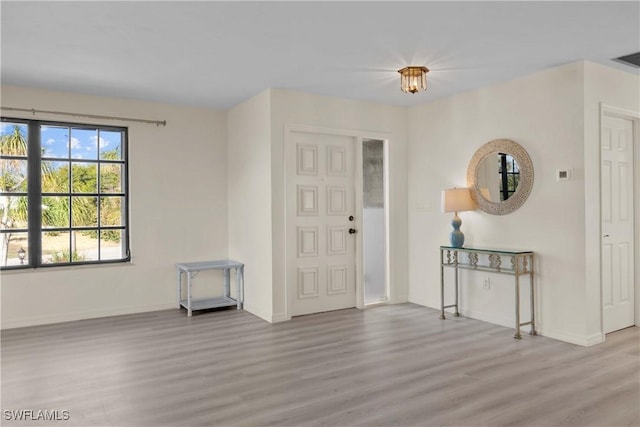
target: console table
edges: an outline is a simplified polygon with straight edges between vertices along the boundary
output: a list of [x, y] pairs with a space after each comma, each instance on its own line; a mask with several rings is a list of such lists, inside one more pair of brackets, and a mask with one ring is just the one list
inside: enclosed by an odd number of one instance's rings
[[[514, 338], [521, 339], [520, 326], [530, 325], [530, 335], [537, 335], [535, 327], [534, 280], [534, 253], [530, 251], [498, 250], [475, 248], [457, 248], [449, 246], [440, 246], [441, 304], [441, 319], [445, 319], [445, 308], [455, 308], [455, 316], [459, 316], [459, 290], [458, 269], [464, 269], [511, 275], [515, 277], [515, 331]], [[520, 323], [520, 279], [521, 275], [528, 275], [530, 279], [530, 293], [531, 315], [529, 322]], [[454, 268], [455, 288], [455, 304], [445, 305], [444, 296], [444, 267]], [[462, 254], [466, 254], [466, 260], [462, 259]], [[503, 265], [503, 258], [508, 262]]]
[[[243, 276], [244, 264], [233, 260], [217, 260], [211, 261], [184, 263], [176, 263], [177, 274], [178, 307], [186, 307], [188, 316], [192, 316], [192, 311], [221, 307], [232, 306], [237, 306], [237, 309], [242, 309], [243, 303]], [[224, 295], [220, 297], [195, 299], [192, 298], [192, 280], [201, 270], [212, 270], [224, 270]], [[230, 297], [230, 270], [235, 269], [236, 281], [236, 299]], [[182, 299], [182, 275], [184, 272], [187, 277], [187, 299]]]

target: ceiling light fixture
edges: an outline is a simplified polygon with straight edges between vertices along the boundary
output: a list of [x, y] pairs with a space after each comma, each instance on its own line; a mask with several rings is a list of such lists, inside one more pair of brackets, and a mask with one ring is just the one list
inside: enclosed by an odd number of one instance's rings
[[422, 90], [426, 90], [427, 86], [426, 81], [426, 73], [430, 70], [423, 66], [408, 66], [398, 71], [401, 76], [401, 90], [404, 92], [416, 93]]

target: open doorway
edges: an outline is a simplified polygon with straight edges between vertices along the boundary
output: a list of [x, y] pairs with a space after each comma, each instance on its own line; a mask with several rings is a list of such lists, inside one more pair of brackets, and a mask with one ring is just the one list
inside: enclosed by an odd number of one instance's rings
[[363, 160], [362, 165], [363, 177], [362, 230], [364, 278], [364, 304], [367, 305], [383, 303], [389, 301], [389, 286], [387, 278], [387, 234], [386, 220], [387, 216], [386, 179], [387, 175], [385, 141], [377, 139], [363, 139]]

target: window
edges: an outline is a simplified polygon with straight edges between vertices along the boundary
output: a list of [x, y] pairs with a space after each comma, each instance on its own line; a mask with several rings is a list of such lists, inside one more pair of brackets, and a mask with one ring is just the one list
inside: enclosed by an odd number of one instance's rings
[[503, 153], [498, 153], [499, 166], [500, 188], [500, 200], [503, 201], [507, 200], [510, 196], [514, 194], [518, 186], [520, 173], [518, 164], [511, 155]]
[[0, 265], [1, 269], [129, 261], [129, 248], [127, 174], [127, 128], [2, 118], [0, 133], [0, 213], [1, 219], [0, 230], [1, 240]]

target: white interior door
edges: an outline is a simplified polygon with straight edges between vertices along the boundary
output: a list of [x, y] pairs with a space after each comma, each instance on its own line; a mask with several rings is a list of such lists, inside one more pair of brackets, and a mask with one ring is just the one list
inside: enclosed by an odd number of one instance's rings
[[634, 325], [634, 223], [633, 200], [634, 190], [633, 181], [634, 173], [633, 148], [634, 140], [632, 120], [604, 115], [602, 123], [601, 148], [601, 205], [603, 314], [604, 333], [607, 333]]
[[297, 132], [291, 132], [287, 141], [286, 151], [287, 237], [287, 283], [289, 291], [290, 311], [291, 316], [355, 307], [356, 303], [355, 266], [355, 255], [356, 235], [349, 233], [350, 229], [356, 230], [356, 221], [348, 218], [355, 215], [355, 163], [354, 152], [355, 138], [347, 136]]

